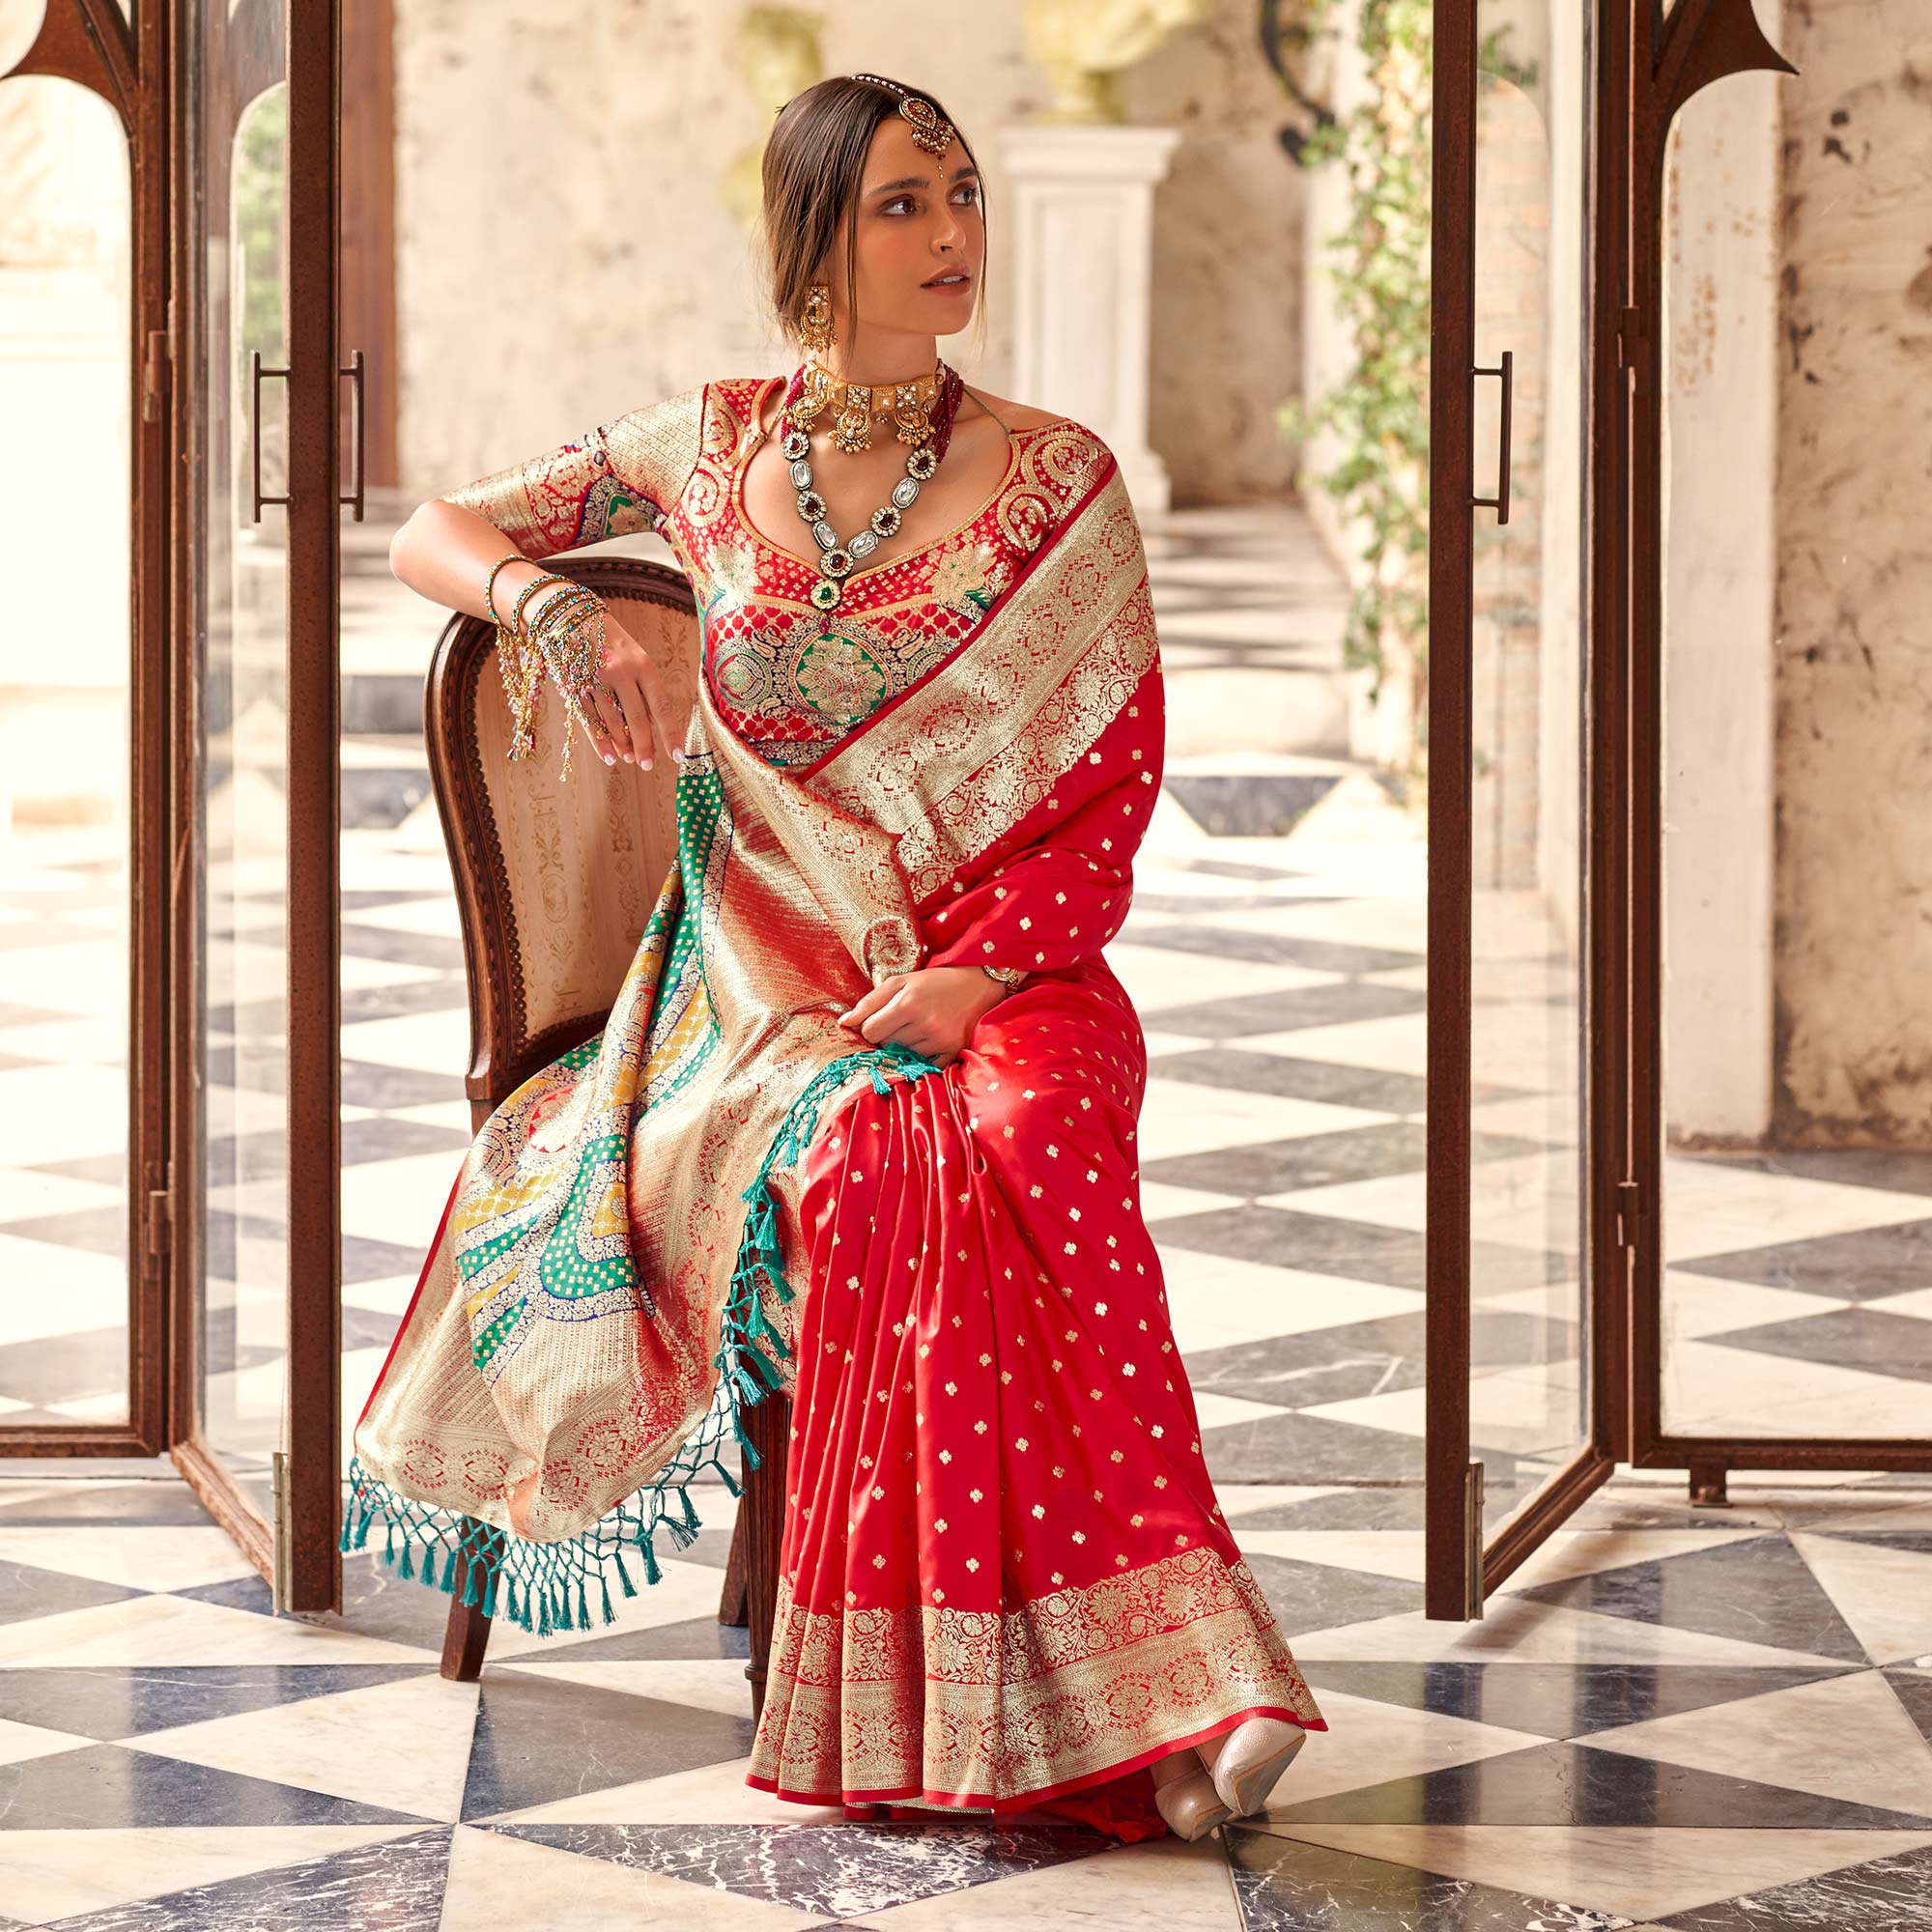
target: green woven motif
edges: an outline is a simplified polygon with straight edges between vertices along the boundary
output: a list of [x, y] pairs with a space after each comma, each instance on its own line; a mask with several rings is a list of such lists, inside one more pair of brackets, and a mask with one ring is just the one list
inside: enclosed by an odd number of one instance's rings
[[[623, 1227], [625, 1135], [612, 1132], [584, 1142], [569, 1195], [540, 1257], [538, 1278], [546, 1293], [561, 1301], [582, 1300], [632, 1288], [638, 1280]], [[602, 1237], [591, 1232], [595, 1216], [615, 1191], [617, 1230]]]
[[890, 1041], [842, 1056], [824, 1066], [790, 1105], [754, 1179], [745, 1192], [748, 1209], [714, 1362], [719, 1374], [709, 1410], [655, 1478], [575, 1537], [545, 1543], [527, 1541], [461, 1513], [417, 1501], [372, 1475], [353, 1457], [339, 1548], [346, 1553], [364, 1548], [375, 1517], [385, 1522], [382, 1560], [404, 1578], [414, 1577], [494, 1616], [501, 1613], [539, 1637], [594, 1628], [588, 1583], [598, 1581], [603, 1623], [615, 1622], [610, 1574], [614, 1571], [623, 1596], [638, 1595], [624, 1554], [641, 1555], [647, 1584], [663, 1580], [653, 1540], [662, 1527], [679, 1548], [689, 1547], [702, 1527], [687, 1485], [711, 1467], [734, 1498], [743, 1489], [721, 1453], [734, 1438], [751, 1469], [762, 1464], [743, 1427], [743, 1411], [783, 1384], [776, 1359], [792, 1351], [767, 1316], [758, 1281], [762, 1275], [781, 1303], [796, 1294], [784, 1276], [777, 1235], [777, 1199], [769, 1180], [774, 1168], [799, 1159], [814, 1136], [821, 1103], [854, 1071], [865, 1069], [878, 1094], [890, 1092], [889, 1066], [908, 1081], [941, 1070], [918, 1052]]

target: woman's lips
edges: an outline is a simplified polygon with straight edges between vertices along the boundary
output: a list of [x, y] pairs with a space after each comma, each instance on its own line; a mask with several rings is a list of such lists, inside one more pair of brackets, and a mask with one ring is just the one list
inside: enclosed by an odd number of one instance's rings
[[961, 279], [954, 281], [927, 281], [922, 287], [943, 294], [955, 294], [962, 293], [971, 287], [972, 276], [962, 272]]

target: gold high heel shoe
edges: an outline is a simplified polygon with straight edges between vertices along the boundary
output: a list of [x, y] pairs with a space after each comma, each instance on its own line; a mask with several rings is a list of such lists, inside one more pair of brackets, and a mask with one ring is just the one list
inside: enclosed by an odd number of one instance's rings
[[1190, 1748], [1174, 1752], [1152, 1764], [1150, 1771], [1156, 1788], [1156, 1808], [1173, 1833], [1183, 1839], [1194, 1840], [1216, 1828], [1229, 1814], [1229, 1807], [1219, 1797], [1215, 1782], [1195, 1750]]
[[1308, 1733], [1304, 1727], [1275, 1718], [1254, 1718], [1195, 1747], [1198, 1754], [1208, 1767], [1217, 1797], [1231, 1816], [1248, 1816], [1263, 1808], [1274, 1784], [1306, 1741]]

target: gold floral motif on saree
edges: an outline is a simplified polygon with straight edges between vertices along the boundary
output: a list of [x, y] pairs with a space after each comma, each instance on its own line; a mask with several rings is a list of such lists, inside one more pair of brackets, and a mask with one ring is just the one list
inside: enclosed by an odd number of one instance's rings
[[997, 1610], [926, 1605], [812, 1610], [795, 1602], [789, 1578], [779, 1578], [764, 1712], [748, 1775], [800, 1793], [891, 1791], [906, 1786], [996, 1799], [1023, 1794], [1111, 1767], [1150, 1738], [1181, 1735], [1258, 1705], [1274, 1704], [1318, 1727], [1323, 1720], [1247, 1562], [1202, 1545], [1149, 1565]]

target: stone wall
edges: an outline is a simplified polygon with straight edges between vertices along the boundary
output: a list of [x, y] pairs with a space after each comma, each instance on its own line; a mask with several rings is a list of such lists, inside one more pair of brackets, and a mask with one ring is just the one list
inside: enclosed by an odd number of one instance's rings
[[[734, 65], [739, 9], [692, 0], [398, 1], [396, 12], [401, 455], [405, 486], [428, 493], [546, 446], [586, 424], [710, 377], [785, 367], [784, 353], [762, 333], [754, 240], [733, 220], [721, 190], [729, 169], [762, 139], [771, 118]], [[1126, 118], [1183, 130], [1171, 178], [1156, 190], [1152, 440], [1171, 469], [1177, 503], [1239, 500], [1287, 489], [1293, 461], [1273, 430], [1269, 409], [1297, 384], [1303, 177], [1273, 142], [1289, 107], [1258, 48], [1248, 0], [1216, 0], [1208, 18], [1125, 75]], [[1004, 210], [1001, 128], [1037, 113], [1049, 92], [1023, 50], [1021, 0], [954, 13], [844, 0], [821, 12], [826, 72], [870, 70], [934, 88], [960, 121], [984, 169], [990, 239], [983, 353], [970, 328], [947, 340], [968, 379], [1006, 395], [1012, 265]]]
[[1781, 1143], [1926, 1146], [1932, 1137], [1932, 547], [1925, 534], [1932, 497], [1932, 239], [1924, 185], [1932, 174], [1932, 24], [1920, 0], [1815, 0], [1786, 9], [1782, 46], [1800, 73], [1783, 81], [1775, 739], [1777, 770], [1776, 922], [1776, 1128]]

